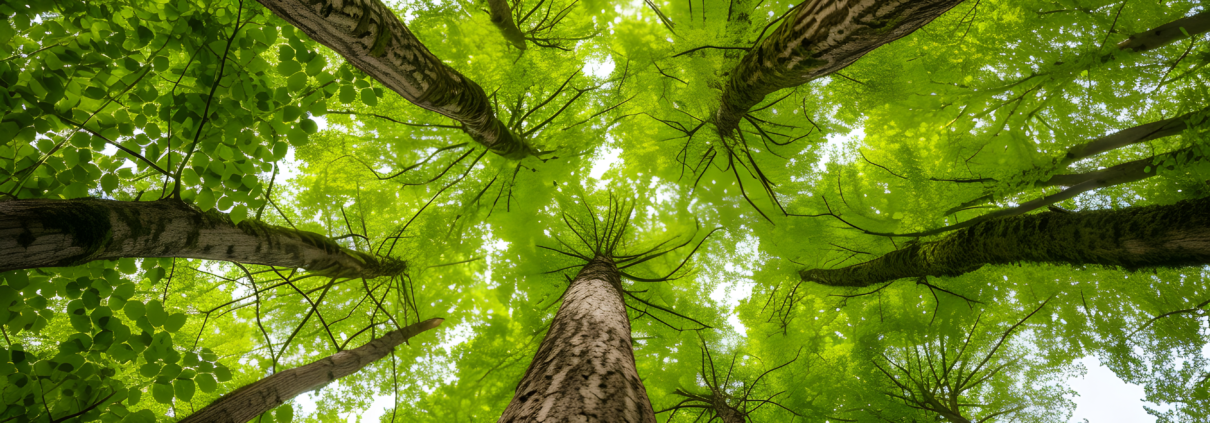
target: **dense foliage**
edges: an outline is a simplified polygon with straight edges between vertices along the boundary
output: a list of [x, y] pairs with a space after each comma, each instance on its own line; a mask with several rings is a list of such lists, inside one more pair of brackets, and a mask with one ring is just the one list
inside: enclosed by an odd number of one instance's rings
[[[250, 0], [106, 0], [10, 2], [0, 6], [0, 199], [183, 199], [205, 210], [326, 234], [351, 249], [407, 261], [406, 276], [374, 279], [329, 279], [290, 269], [182, 259], [132, 259], [7, 272], [0, 287], [0, 421], [174, 421], [251, 381], [363, 343], [397, 327], [440, 316], [446, 323], [365, 370], [261, 417], [262, 422], [349, 420], [374, 403], [390, 421], [487, 421], [499, 417], [538, 346], [578, 261], [553, 251], [574, 242], [564, 217], [603, 212], [610, 195], [635, 202], [626, 252], [685, 245], [676, 251], [625, 269], [637, 367], [660, 418], [686, 422], [711, 409], [693, 407], [719, 395], [757, 421], [934, 421], [949, 397], [969, 420], [1066, 421], [1074, 403], [1066, 380], [1084, 371], [1076, 360], [1093, 355], [1126, 381], [1144, 386], [1160, 422], [1195, 422], [1210, 419], [1209, 275], [1205, 267], [1138, 270], [1039, 264], [987, 267], [956, 277], [904, 280], [862, 289], [831, 288], [802, 281], [798, 270], [847, 266], [939, 235], [932, 231], [1064, 192], [1069, 185], [1046, 183], [1055, 175], [1075, 175], [1142, 160], [1144, 177], [1071, 194], [1052, 205], [1070, 211], [1166, 204], [1210, 195], [1206, 108], [1210, 101], [1210, 50], [1202, 33], [1142, 52], [1116, 46], [1131, 35], [1207, 10], [1200, 1], [986, 0], [965, 2], [912, 35], [883, 47], [829, 77], [776, 93], [749, 114], [734, 137], [721, 138], [710, 124], [723, 84], [739, 60], [796, 2], [739, 0], [613, 2], [552, 0], [509, 2], [529, 47], [521, 51], [491, 24], [486, 1], [413, 2], [390, 5], [431, 52], [485, 89], [499, 118], [544, 154], [519, 161], [487, 153], [448, 119], [407, 102]], [[1188, 114], [1174, 133], [1071, 162], [1062, 161], [1068, 149], [1115, 131]]]

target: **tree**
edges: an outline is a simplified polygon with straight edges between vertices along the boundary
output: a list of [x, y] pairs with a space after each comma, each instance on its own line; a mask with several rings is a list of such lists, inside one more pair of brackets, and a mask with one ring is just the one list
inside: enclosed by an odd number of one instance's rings
[[206, 407], [180, 421], [187, 422], [241, 422], [248, 421], [275, 408], [301, 394], [319, 389], [335, 380], [361, 370], [368, 364], [383, 358], [395, 348], [417, 334], [440, 325], [443, 319], [432, 319], [393, 331], [360, 347], [333, 355], [309, 364], [274, 374], [230, 393]]
[[49, 201], [43, 200], [20, 200], [0, 203], [0, 224], [8, 235], [0, 246], [4, 260], [0, 266], [2, 271], [39, 267], [56, 267], [80, 265], [89, 261], [136, 257], [168, 257], [218, 260], [306, 269], [316, 275], [345, 278], [352, 277], [370, 278], [399, 275], [407, 265], [389, 258], [382, 259], [343, 247], [323, 235], [245, 220], [236, 225], [228, 216], [212, 211], [204, 213], [187, 204], [171, 200], [155, 202], [124, 202], [101, 200]]
[[[233, 232], [252, 225], [315, 241], [342, 257], [408, 264], [403, 272], [348, 272], [194, 254], [160, 258], [121, 251], [69, 266], [21, 268], [0, 272], [0, 421], [170, 421], [196, 413], [243, 386], [284, 377], [323, 357], [335, 357], [438, 315], [443, 327], [306, 396], [252, 413], [260, 423], [300, 420], [473, 421], [499, 419], [544, 369], [539, 359], [572, 323], [554, 305], [574, 307], [574, 273], [598, 256], [562, 222], [564, 212], [582, 219], [583, 199], [632, 198], [627, 235], [610, 257], [618, 272], [604, 291], [623, 299], [610, 320], [627, 326], [630, 373], [637, 375], [656, 421], [690, 421], [697, 417], [753, 421], [930, 420], [943, 412], [967, 418], [1067, 421], [1075, 405], [1069, 382], [1092, 357], [1146, 391], [1160, 422], [1204, 422], [1210, 410], [1205, 322], [1210, 276], [1196, 257], [1172, 267], [1122, 263], [1125, 267], [1027, 261], [962, 245], [963, 253], [987, 255], [936, 273], [931, 261], [906, 282], [836, 288], [802, 280], [803, 269], [835, 274], [941, 246], [1002, 222], [1067, 222], [1151, 213], [1203, 202], [1210, 194], [1206, 159], [1207, 14], [1199, 2], [998, 0], [889, 3], [883, 32], [859, 25], [842, 44], [801, 44], [789, 54], [827, 59], [831, 65], [768, 73], [769, 51], [807, 28], [827, 37], [872, 15], [858, 2], [554, 0], [491, 2], [251, 2], [236, 0], [104, 1], [0, 5], [0, 209], [37, 203], [113, 205], [122, 210], [177, 206], [182, 216], [216, 217]], [[851, 20], [796, 27], [821, 17], [812, 6], [851, 6]], [[979, 376], [964, 383], [932, 376], [940, 368]], [[502, 33], [492, 13], [509, 16], [517, 32]]]

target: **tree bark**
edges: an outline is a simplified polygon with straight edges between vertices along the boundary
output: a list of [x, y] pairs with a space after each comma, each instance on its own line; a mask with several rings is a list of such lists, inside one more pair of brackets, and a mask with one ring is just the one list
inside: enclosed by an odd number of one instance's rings
[[844, 68], [872, 50], [909, 34], [958, 4], [962, 0], [807, 0], [796, 8], [775, 31], [758, 46], [750, 51], [733, 70], [722, 94], [720, 105], [713, 118], [720, 135], [730, 136], [749, 109], [762, 101], [766, 95], [781, 89], [797, 86]]
[[481, 87], [445, 64], [431, 53], [381, 0], [257, 0], [273, 13], [300, 29], [314, 40], [330, 48], [345, 58], [352, 64], [414, 104], [461, 122], [463, 130], [477, 142], [499, 155], [514, 159], [522, 159], [537, 152], [495, 116], [487, 96]]
[[525, 37], [515, 23], [507, 0], [487, 0], [490, 8], [490, 17], [491, 21], [501, 32], [504, 38], [520, 50], [525, 50], [526, 46]]
[[1210, 30], [1210, 10], [1189, 17], [1183, 18], [1141, 33], [1135, 34], [1118, 44], [1119, 49], [1140, 52], [1156, 48], [1188, 37], [1192, 35], [1196, 35]]
[[1116, 266], [1131, 270], [1142, 268], [1197, 266], [1210, 264], [1210, 197], [1163, 206], [1132, 207], [1120, 210], [1097, 210], [1071, 213], [1049, 212], [988, 220], [931, 242], [915, 243], [867, 262], [838, 269], [805, 269], [799, 272], [802, 280], [832, 286], [865, 287], [898, 279], [931, 276], [955, 276], [976, 270], [984, 265], [1023, 262]]
[[233, 224], [229, 217], [217, 212], [203, 212], [192, 206], [176, 200], [141, 202], [84, 199], [80, 200], [17, 200], [0, 202], [0, 271], [29, 268], [74, 266], [95, 260], [109, 260], [127, 257], [169, 257], [217, 260], [305, 269], [313, 273], [333, 277], [359, 277], [368, 278], [400, 274], [406, 267], [402, 261], [380, 258], [345, 248], [319, 234], [270, 225], [252, 219]]
[[598, 256], [580, 271], [565, 293], [562, 304], [534, 358], [517, 388], [515, 394], [499, 421], [503, 423], [536, 422], [656, 422], [654, 412], [635, 367], [630, 329], [618, 271], [611, 258]]
[[279, 372], [247, 385], [225, 395], [204, 408], [181, 420], [180, 423], [243, 423], [273, 409], [298, 395], [319, 389], [340, 378], [357, 372], [369, 364], [386, 356], [397, 346], [405, 342], [410, 338], [440, 325], [444, 319], [436, 318], [398, 329], [357, 348], [340, 352], [303, 366]]
[[1176, 117], [1140, 125], [1122, 130], [1069, 148], [1064, 157], [1058, 163], [1059, 167], [1065, 167], [1079, 160], [1122, 147], [1178, 134], [1189, 128], [1202, 124], [1210, 114], [1210, 107]]

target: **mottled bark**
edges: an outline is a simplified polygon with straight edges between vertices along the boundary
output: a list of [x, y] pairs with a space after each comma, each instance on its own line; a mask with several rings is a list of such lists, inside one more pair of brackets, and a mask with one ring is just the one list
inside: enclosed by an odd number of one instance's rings
[[581, 270], [564, 294], [563, 302], [534, 358], [517, 388], [514, 397], [500, 419], [500, 423], [546, 422], [656, 422], [655, 417], [646, 392], [635, 367], [630, 329], [618, 271], [611, 259], [599, 256]]
[[732, 133], [748, 110], [763, 100], [765, 96], [780, 89], [794, 87], [844, 68], [872, 50], [909, 34], [958, 4], [962, 0], [807, 0], [786, 17], [782, 24], [758, 46], [750, 51], [733, 70], [722, 94], [720, 105], [714, 116], [714, 122], [720, 134], [727, 136]]
[[391, 332], [360, 347], [340, 352], [303, 366], [283, 371], [249, 384], [221, 397], [209, 405], [181, 420], [180, 423], [244, 423], [284, 403], [301, 394], [319, 389], [340, 378], [355, 373], [371, 363], [384, 357], [396, 347], [412, 337], [440, 325], [444, 319], [437, 318], [414, 324]]
[[1156, 267], [1202, 266], [1210, 263], [1210, 197], [1162, 206], [1135, 207], [1119, 210], [1100, 210], [1077, 212], [1049, 212], [988, 220], [931, 242], [915, 243], [867, 262], [838, 269], [805, 269], [799, 272], [803, 280], [832, 286], [865, 287], [902, 278], [915, 278], [929, 276], [956, 276], [978, 269], [984, 265], [1024, 262], [1114, 266], [1129, 269]]
[[334, 50], [355, 66], [416, 105], [462, 122], [462, 129], [476, 141], [496, 153], [509, 158], [520, 159], [537, 153], [496, 117], [482, 88], [445, 64], [431, 53], [381, 0], [258, 0], [266, 8], [304, 32], [314, 40]]
[[246, 220], [234, 225], [227, 215], [216, 212], [203, 212], [192, 206], [176, 200], [164, 200], [152, 202], [131, 202], [91, 199], [76, 200], [17, 200], [0, 202], [0, 271], [28, 268], [73, 266], [96, 260], [108, 260], [129, 257], [169, 257], [217, 260], [305, 269], [316, 274], [335, 277], [374, 277], [399, 274], [405, 267], [404, 262], [379, 258], [342, 247], [330, 239], [319, 234], [264, 224], [254, 220]]
[[1144, 32], [1132, 35], [1126, 40], [1118, 44], [1119, 49], [1139, 52], [1152, 49], [1205, 32], [1210, 31], [1210, 10], [1195, 15], [1180, 19]]
[[487, 0], [490, 8], [490, 17], [491, 21], [500, 31], [504, 38], [520, 50], [526, 50], [525, 36], [519, 29], [513, 19], [513, 16], [507, 0]]

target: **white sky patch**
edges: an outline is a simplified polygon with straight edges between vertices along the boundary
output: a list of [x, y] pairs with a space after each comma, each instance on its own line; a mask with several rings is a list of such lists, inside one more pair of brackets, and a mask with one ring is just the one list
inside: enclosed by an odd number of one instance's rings
[[608, 79], [614, 70], [615, 68], [615, 64], [611, 57], [607, 56], [602, 60], [590, 59], [586, 65], [586, 73], [597, 79], [602, 80]]
[[1126, 383], [1094, 357], [1086, 357], [1079, 360], [1088, 370], [1084, 378], [1073, 378], [1069, 380], [1068, 385], [1080, 395], [1072, 399], [1076, 405], [1070, 422], [1080, 423], [1123, 422], [1155, 422], [1156, 418], [1148, 414], [1143, 408], [1145, 395], [1144, 388], [1140, 386]]
[[[617, 163], [621, 161], [620, 157], [621, 149], [606, 146], [601, 149], [592, 161], [592, 166], [589, 175], [590, 178], [600, 181], [603, 175]], [[602, 182], [609, 182], [607, 181], [601, 181]]]
[[818, 162], [815, 165], [818, 171], [822, 171], [826, 170], [827, 164], [835, 160], [839, 163], [843, 164], [847, 162], [840, 156], [846, 144], [856, 140], [862, 140], [866, 135], [863, 126], [858, 126], [846, 134], [831, 133], [825, 137], [826, 141], [825, 145], [821, 150]]

